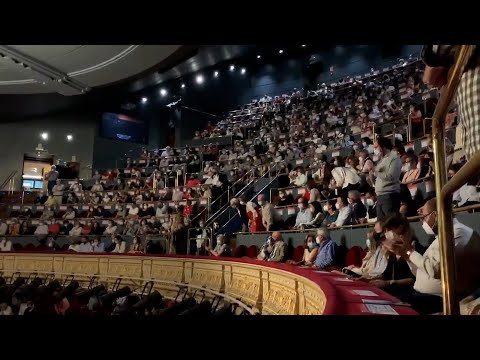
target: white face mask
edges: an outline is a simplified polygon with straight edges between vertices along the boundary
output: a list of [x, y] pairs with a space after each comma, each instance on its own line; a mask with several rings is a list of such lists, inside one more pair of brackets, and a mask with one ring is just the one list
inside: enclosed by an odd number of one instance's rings
[[427, 234], [430, 235], [436, 235], [432, 228], [431, 229], [430, 225], [425, 221], [422, 222], [422, 227]]
[[338, 161], [335, 160], [334, 162], [334, 166], [338, 166]]
[[340, 206], [339, 203], [336, 203], [335, 206], [337, 210], [340, 210]]
[[393, 232], [394, 231], [387, 231], [386, 233], [385, 231], [385, 236], [387, 240], [393, 240], [395, 236]]
[[321, 240], [322, 239], [320, 235], [319, 234], [316, 238], [316, 243], [319, 244], [320, 244]]
[[370, 207], [374, 205], [374, 201], [371, 199], [366, 199], [366, 205]]
[[258, 205], [261, 206], [262, 206], [264, 202], [262, 201], [258, 201]]
[[301, 204], [298, 204], [298, 208], [301, 210], [303, 210], [305, 207], [303, 203], [299, 203]]
[[371, 243], [370, 239], [366, 239], [366, 244], [367, 248], [370, 248], [371, 244]]
[[324, 205], [323, 208], [324, 212], [327, 212], [328, 210], [328, 205]]
[[314, 249], [316, 246], [317, 245], [313, 242], [308, 242], [307, 245], [310, 250]]
[[377, 156], [380, 156], [382, 153], [380, 149], [379, 148], [375, 148], [374, 150], [374, 154]]

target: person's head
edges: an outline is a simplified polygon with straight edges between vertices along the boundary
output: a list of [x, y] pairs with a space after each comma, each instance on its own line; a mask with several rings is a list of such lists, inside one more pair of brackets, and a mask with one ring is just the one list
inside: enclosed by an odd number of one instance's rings
[[265, 195], [263, 194], [259, 194], [261, 195], [258, 195], [257, 199], [258, 205], [262, 206], [266, 204], [266, 202]]
[[52, 171], [55, 171], [56, 170], [56, 166], [54, 165], [52, 165], [51, 168]]
[[57, 179], [56, 182], [57, 185], [61, 185], [61, 180], [59, 179]]
[[236, 198], [232, 198], [230, 201], [230, 206], [233, 208], [238, 208], [239, 206], [239, 200]]
[[279, 195], [280, 199], [284, 199], [286, 197], [286, 193], [285, 190], [279, 190]]
[[354, 169], [359, 165], [359, 159], [358, 157], [354, 155], [351, 155], [347, 157], [346, 162], [346, 166], [351, 168]]
[[315, 239], [315, 234], [313, 233], [308, 233], [305, 239], [305, 247], [309, 249], [310, 251], [314, 249], [317, 245]]
[[335, 204], [336, 208], [337, 209], [339, 210], [347, 206], [347, 200], [340, 196], [338, 198], [337, 196], [336, 206]]
[[317, 230], [316, 243], [319, 244], [329, 239], [330, 237], [330, 233], [328, 229], [326, 228], [320, 228]]
[[448, 169], [448, 176], [449, 180], [451, 178], [461, 169], [462, 165], [458, 163], [453, 163], [455, 164], [450, 165]]
[[429, 235], [434, 235], [438, 232], [437, 215], [436, 198], [433, 198], [427, 201], [426, 201], [424, 205], [419, 209], [419, 213], [423, 220], [422, 225], [425, 232]]
[[86, 243], [88, 242], [88, 238], [84, 236], [84, 237], [81, 238], [81, 242], [85, 244]]
[[372, 142], [370, 138], [369, 137], [366, 137], [362, 138], [362, 145], [365, 149], [366, 148], [370, 145], [372, 144]]
[[374, 206], [377, 200], [377, 196], [375, 192], [373, 191], [368, 191], [370, 192], [366, 192], [365, 197], [365, 205], [367, 205], [369, 207]]
[[375, 141], [374, 144], [374, 151], [375, 155], [379, 156], [383, 156], [387, 153], [392, 150], [393, 146], [391, 141], [388, 139], [384, 137], [380, 136], [378, 136]]
[[301, 210], [305, 210], [307, 207], [307, 202], [305, 198], [301, 197], [297, 200], [298, 208]]
[[348, 193], [348, 203], [351, 204], [355, 203], [356, 202], [360, 202], [361, 200], [361, 195], [359, 191], [357, 190], [350, 190]]
[[322, 207], [320, 203], [317, 201], [313, 201], [315, 202], [310, 203], [308, 207], [312, 215], [315, 216], [320, 212], [322, 211]]
[[373, 252], [376, 250], [378, 244], [375, 235], [375, 230], [372, 230], [367, 233], [366, 246], [368, 250], [368, 251]]
[[280, 232], [278, 231], [276, 231], [272, 233], [271, 237], [274, 242], [277, 242], [282, 240], [282, 236]]
[[337, 157], [334, 157], [333, 165], [336, 167], [341, 167], [345, 166], [345, 162], [343, 157], [339, 156], [335, 156]]
[[115, 242], [119, 244], [123, 241], [123, 238], [119, 235], [115, 235], [114, 238]]
[[140, 244], [140, 238], [138, 236], [134, 236], [132, 240], [133, 242], [133, 244]]
[[323, 207], [323, 210], [326, 212], [332, 213], [335, 212], [336, 206], [336, 200], [328, 200]]
[[404, 164], [402, 167], [402, 171], [405, 172], [416, 169], [418, 160], [417, 156], [413, 154], [409, 154], [405, 156]]
[[221, 234], [219, 236], [218, 234], [216, 239], [217, 241], [217, 245], [220, 244], [218, 245], [223, 245], [225, 241], [225, 235]]
[[101, 241], [99, 237], [95, 237], [92, 241], [92, 243], [94, 246], [98, 245]]
[[383, 224], [383, 229], [385, 233], [385, 238], [388, 240], [393, 240], [396, 236], [406, 241], [412, 241], [413, 233], [409, 221], [403, 216], [399, 214], [391, 216], [386, 219]]
[[8, 306], [7, 302], [2, 300], [0, 303], [0, 311], [5, 311], [8, 307]]

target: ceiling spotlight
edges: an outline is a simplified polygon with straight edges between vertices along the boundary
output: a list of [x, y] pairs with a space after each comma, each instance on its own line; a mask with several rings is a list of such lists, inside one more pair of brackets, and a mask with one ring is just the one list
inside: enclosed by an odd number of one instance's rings
[[306, 45], [301, 45], [301, 47], [306, 47]]
[[196, 80], [197, 84], [202, 84], [204, 81], [204, 79], [202, 75], [197, 75]]
[[185, 84], [183, 82], [181, 85], [182, 90], [184, 87], [185, 89]]
[[246, 73], [246, 69], [244, 68], [241, 69], [241, 74], [245, 74]]
[[219, 76], [219, 72], [217, 71], [214, 72], [214, 77], [218, 77]]
[[73, 136], [69, 134], [69, 135], [66, 136], [67, 140], [68, 141], [72, 141], [73, 140]]
[[235, 70], [235, 66], [234, 65], [230, 65], [230, 71], [234, 71]]
[[40, 135], [43, 140], [47, 140], [48, 138], [48, 133], [44, 132], [45, 133], [41, 133], [41, 135]]
[[283, 50], [281, 50], [283, 49], [279, 50], [279, 54], [283, 54]]
[[257, 55], [257, 59], [260, 59], [261, 57], [261, 55]]
[[166, 96], [167, 94], [167, 90], [163, 88], [160, 90], [161, 97], [162, 96]]
[[145, 97], [142, 97], [141, 102], [143, 103], [145, 103], [149, 100]]

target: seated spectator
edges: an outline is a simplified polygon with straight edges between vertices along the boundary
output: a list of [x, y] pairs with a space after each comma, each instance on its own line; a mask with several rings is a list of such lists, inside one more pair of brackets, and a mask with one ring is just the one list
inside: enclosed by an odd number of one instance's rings
[[28, 223], [27, 221], [23, 221], [20, 228], [20, 235], [32, 235], [28, 225]]
[[[59, 220], [55, 221], [52, 221], [50, 225], [48, 227], [48, 233], [53, 235], [58, 234], [61, 232], [62, 228], [62, 222]], [[73, 227], [73, 226], [71, 223], [70, 225]]]
[[[379, 259], [376, 259], [383, 254], [380, 253], [384, 253], [381, 242], [380, 243], [380, 238], [374, 236], [375, 234], [375, 230], [367, 232], [366, 247], [368, 251], [364, 258], [363, 258], [361, 266], [359, 267], [352, 265], [346, 267], [341, 271], [349, 275], [369, 277], [375, 266], [375, 262]], [[355, 274], [350, 274], [353, 272]], [[386, 262], [385, 265], [386, 268]]]
[[41, 220], [34, 233], [34, 235], [48, 235], [49, 231], [48, 227], [45, 223], [45, 222]]
[[[437, 237], [431, 244], [423, 255], [419, 254], [412, 245], [412, 241], [407, 237], [400, 239], [396, 230], [392, 239], [386, 242], [385, 246], [408, 262], [416, 277], [415, 283], [412, 291], [408, 291], [395, 295], [403, 301], [410, 303], [415, 310], [421, 314], [426, 314], [438, 312], [442, 310], [443, 303], [441, 299], [442, 293], [442, 288], [440, 268], [440, 251]], [[475, 290], [480, 282], [480, 271], [478, 265], [480, 257], [480, 235], [472, 229], [462, 224], [454, 217], [453, 224], [453, 240], [455, 244], [455, 252], [457, 272], [456, 290], [460, 298], [467, 296]], [[419, 211], [423, 219], [422, 227], [428, 235], [437, 235], [437, 222], [436, 199], [434, 198], [427, 201]]]
[[116, 233], [117, 227], [113, 220], [109, 220], [106, 228], [103, 233], [103, 235], [112, 235]]
[[416, 156], [412, 154], [408, 154], [410, 155], [406, 155], [405, 159], [404, 164], [402, 167], [403, 176], [402, 180], [402, 184], [407, 184], [412, 182], [418, 179], [420, 175], [420, 170], [417, 166], [417, 164], [418, 160]]
[[304, 265], [309, 266], [313, 265], [318, 253], [318, 246], [315, 240], [315, 234], [311, 233], [309, 233], [306, 237], [304, 243], [304, 252], [302, 260], [298, 262], [296, 262], [293, 260], [287, 260], [287, 264], [296, 265]]
[[70, 307], [70, 303], [66, 297], [62, 297], [61, 298], [60, 293], [54, 293], [55, 302], [54, 309], [57, 315], [65, 316], [66, 312]]
[[47, 245], [48, 251], [60, 251], [61, 249], [61, 248], [56, 241], [56, 237], [49, 236], [47, 240]]
[[47, 220], [52, 219], [55, 215], [54, 207], [52, 206], [46, 206], [41, 216], [40, 215], [40, 220]]
[[126, 242], [120, 235], [116, 235], [114, 238], [115, 248], [110, 252], [115, 253], [125, 253], [126, 251]]
[[129, 220], [123, 231], [122, 235], [133, 236], [137, 234], [138, 230], [138, 227], [137, 223], [136, 225], [134, 220]]
[[323, 209], [325, 214], [325, 218], [323, 224], [323, 225], [328, 227], [337, 220], [339, 212], [336, 208], [336, 200], [328, 200], [324, 206]]
[[377, 221], [376, 214], [376, 209], [377, 197], [375, 192], [374, 191], [370, 191], [365, 194], [365, 205], [367, 209], [367, 215], [363, 222], [371, 223], [375, 223]]
[[313, 218], [309, 221], [304, 223], [299, 224], [301, 228], [313, 228], [320, 227], [325, 217], [322, 211], [322, 207], [319, 202], [316, 202], [316, 201], [309, 204], [308, 210], [311, 214]]
[[90, 235], [92, 233], [93, 229], [93, 223], [92, 221], [88, 221], [82, 228], [82, 230], [81, 235], [86, 236]]
[[140, 209], [138, 207], [134, 202], [130, 208], [128, 212], [127, 218], [130, 219], [134, 219], [138, 218]]
[[268, 257], [266, 260], [268, 261], [275, 262], [285, 262], [286, 258], [287, 245], [284, 242], [280, 232], [276, 231], [271, 234], [272, 247]]
[[336, 208], [338, 211], [338, 215], [336, 220], [329, 225], [330, 228], [343, 226], [352, 224], [351, 223], [351, 209], [348, 205], [346, 200], [345, 199], [341, 197], [337, 197]]
[[0, 316], [3, 316], [14, 315], [14, 314], [11, 307], [8, 305], [7, 301], [3, 300], [1, 301], [0, 302]]
[[291, 181], [290, 186], [304, 186], [306, 185], [308, 180], [307, 176], [303, 167], [298, 167], [297, 169], [291, 172], [289, 176]]
[[307, 206], [307, 201], [302, 197], [301, 197], [297, 200], [298, 204], [299, 212], [297, 213], [294, 228], [298, 229], [303, 225], [301, 224], [306, 224], [311, 222], [313, 218], [313, 214], [310, 212], [308, 207]]
[[138, 236], [134, 236], [132, 240], [132, 245], [131, 245], [129, 250], [128, 253], [142, 253], [143, 251], [143, 247], [142, 247], [140, 238]]
[[76, 192], [82, 192], [82, 186], [79, 182], [79, 180], [77, 177], [71, 185], [70, 184], [69, 191]]
[[99, 222], [95, 221], [94, 223], [93, 221], [93, 227], [91, 233], [91, 235], [95, 235], [100, 236], [98, 235], [103, 235], [104, 229], [101, 227]]
[[160, 218], [158, 217], [163, 217], [168, 215], [168, 203], [164, 203], [160, 202], [158, 205], [158, 206], [155, 213], [155, 217]]
[[336, 257], [337, 245], [330, 237], [330, 231], [326, 228], [321, 228], [317, 230], [316, 242], [319, 248], [318, 252], [313, 265], [314, 268], [318, 268], [324, 270], [328, 270], [332, 268], [335, 264]]
[[104, 252], [104, 244], [101, 239], [100, 237], [95, 237], [92, 242], [92, 252]]
[[307, 192], [310, 193], [308, 202], [311, 203], [315, 202], [319, 202], [321, 201], [321, 197], [320, 192], [316, 187], [315, 181], [311, 180], [307, 183], [306, 188]]
[[82, 233], [83, 228], [82, 228], [81, 224], [77, 221], [76, 221], [74, 226], [73, 227], [69, 232], [69, 235], [72, 236], [80, 236]]
[[283, 190], [279, 190], [279, 199], [277, 205], [278, 206], [286, 206], [291, 205], [294, 203], [294, 199], [291, 193], [287, 194], [285, 190], [281, 189]]
[[[57, 233], [60, 235], [69, 235], [70, 230], [73, 228], [73, 224], [69, 221], [65, 220], [61, 226], [60, 227], [60, 231]], [[49, 232], [52, 233], [53, 233], [53, 228], [50, 228], [49, 226]]]
[[186, 187], [190, 187], [190, 188], [199, 186], [200, 185], [200, 181], [195, 174], [191, 174], [189, 179], [186, 184]]
[[39, 205], [43, 205], [47, 201], [48, 197], [45, 193], [45, 192], [41, 191], [43, 192], [39, 192], [39, 195], [35, 198], [34, 203], [34, 204]]
[[68, 247], [68, 251], [75, 252], [79, 252], [80, 246], [80, 240], [73, 240], [71, 245]]
[[94, 185], [92, 186], [91, 191], [92, 192], [100, 192], [104, 191], [103, 185], [101, 184], [99, 180], [96, 180]]
[[12, 249], [12, 244], [11, 240], [4, 237], [0, 240], [0, 252], [4, 252], [11, 251]]
[[93, 252], [92, 246], [88, 238], [84, 236], [84, 237], [81, 238], [81, 242], [79, 246], [78, 252], [83, 252], [88, 253]]
[[353, 190], [348, 192], [348, 202], [351, 209], [351, 223], [353, 224], [357, 224], [361, 223], [361, 219], [365, 218], [367, 215], [367, 210], [365, 206], [362, 202], [361, 200], [361, 196], [360, 192], [356, 190]]
[[223, 235], [218, 235], [217, 238], [217, 242], [215, 247], [213, 250], [209, 249], [208, 249], [213, 256], [220, 257], [231, 257], [233, 252], [231, 247], [230, 246], [230, 242], [228, 238]]
[[65, 213], [62, 217], [62, 219], [66, 220], [70, 220], [75, 218], [76, 217], [76, 213], [72, 206], [68, 206], [66, 211]]
[[18, 219], [13, 219], [12, 218], [11, 223], [9, 226], [8, 235], [14, 236], [18, 236], [20, 232], [20, 225], [17, 220]]
[[4, 222], [6, 221], [0, 220], [0, 236], [3, 236], [7, 234], [8, 230], [8, 225]]
[[30, 208], [23, 208], [22, 212], [20, 213], [18, 217], [21, 219], [28, 219], [32, 217], [32, 212]]

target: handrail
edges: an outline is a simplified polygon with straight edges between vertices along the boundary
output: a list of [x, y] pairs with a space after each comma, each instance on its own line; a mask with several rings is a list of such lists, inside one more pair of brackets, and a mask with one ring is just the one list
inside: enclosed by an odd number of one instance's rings
[[[242, 189], [236, 194], [233, 196], [235, 197], [242, 193], [243, 193], [244, 189], [245, 189], [251, 185], [255, 186], [256, 181], [257, 182], [272, 171], [277, 166], [277, 162], [276, 164], [274, 164], [272, 168], [269, 168], [266, 172], [256, 179], [254, 179], [251, 181]], [[211, 223], [215, 220], [227, 210], [230, 204], [226, 204], [208, 219], [206, 223]]]
[[[341, 226], [332, 228], [329, 230], [331, 231], [360, 228], [370, 227], [374, 227], [375, 223], [363, 223], [365, 224], [345, 225]], [[480, 204], [471, 205], [452, 209], [455, 214], [456, 213], [464, 212], [477, 209], [480, 209]], [[311, 228], [309, 229], [301, 229], [281, 230], [282, 233], [307, 233], [315, 230], [318, 228]], [[238, 235], [253, 234], [251, 235], [264, 234], [270, 234], [272, 231], [259, 231], [254, 233], [250, 232], [237, 232], [234, 234]], [[406, 217], [410, 222], [419, 220], [423, 217], [421, 216]]]
[[451, 103], [461, 80], [465, 68], [475, 48], [475, 45], [461, 45], [458, 49], [454, 63], [450, 69], [446, 85], [443, 88], [432, 118], [432, 127], [435, 174], [435, 187], [436, 193], [440, 195], [436, 197], [438, 232], [438, 236], [440, 247], [442, 288], [444, 313], [447, 315], [452, 314], [459, 314], [459, 303], [456, 298], [455, 289], [455, 264], [454, 241], [452, 241], [453, 230], [452, 209], [452, 204], [451, 197], [454, 190], [459, 188], [461, 183], [465, 183], [468, 178], [476, 172], [475, 168], [480, 169], [477, 155], [473, 162], [462, 172], [459, 171], [452, 179], [451, 185], [447, 186], [447, 171], [446, 166], [444, 125], [445, 119]]
[[[9, 182], [10, 184], [11, 178], [12, 180], [17, 173], [17, 170], [13, 170], [5, 179], [1, 185], [0, 186], [0, 190], [4, 188]], [[11, 190], [9, 189], [8, 189], [9, 191]], [[13, 189], [12, 190], [13, 192]]]

